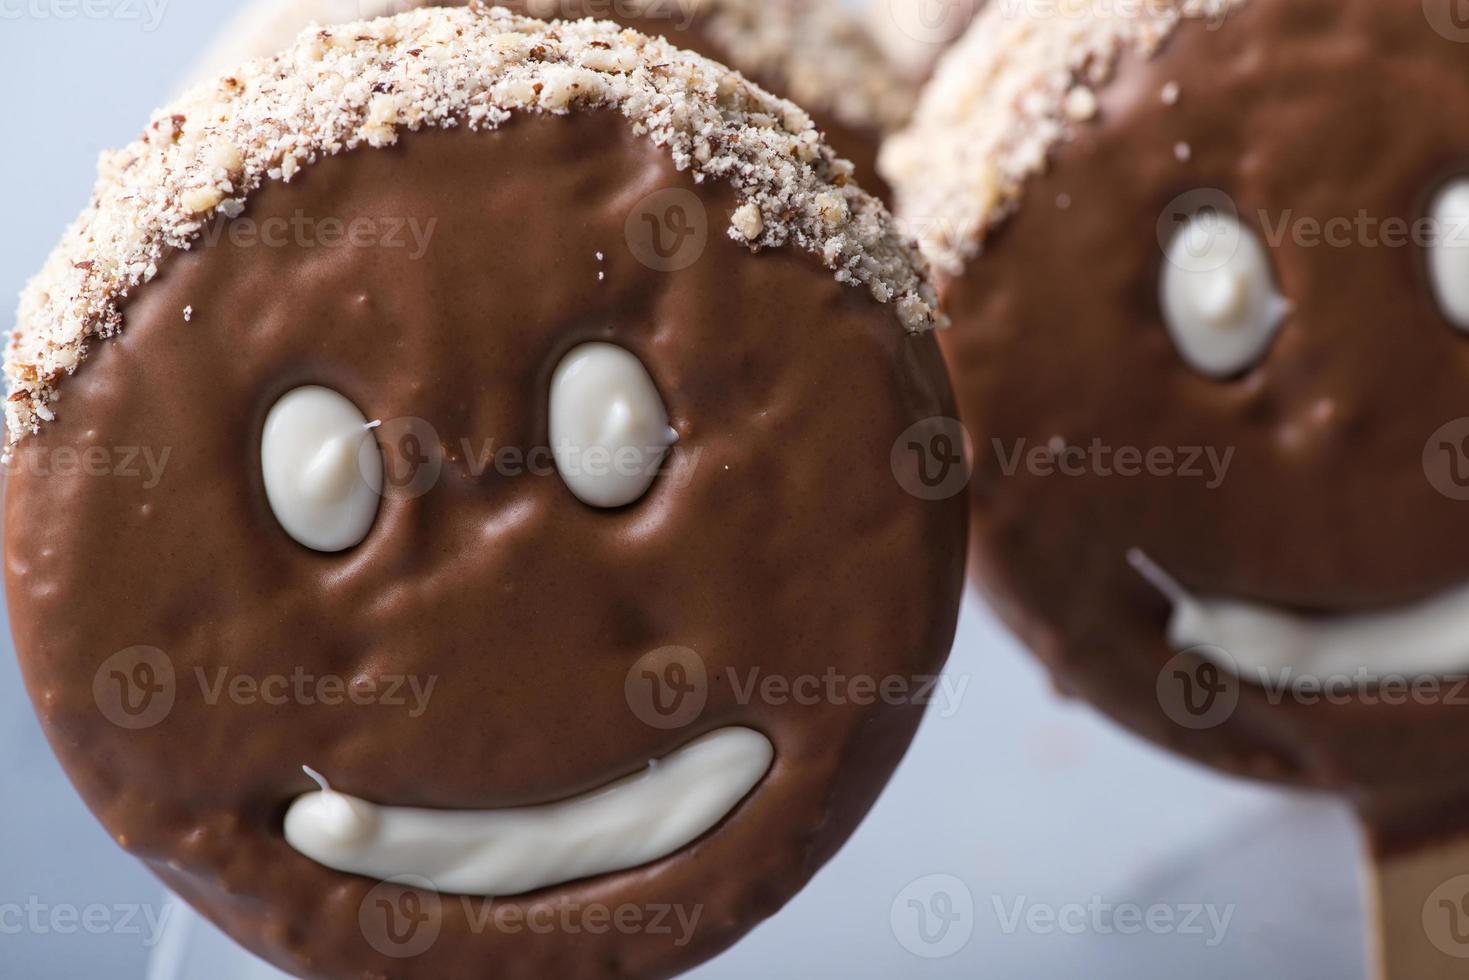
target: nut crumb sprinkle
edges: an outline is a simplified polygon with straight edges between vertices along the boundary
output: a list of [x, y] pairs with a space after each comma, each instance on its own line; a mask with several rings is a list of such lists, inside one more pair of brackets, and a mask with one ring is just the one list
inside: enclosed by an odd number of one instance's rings
[[83, 361], [89, 343], [122, 329], [121, 301], [130, 290], [153, 279], [171, 252], [189, 249], [214, 215], [238, 216], [247, 198], [269, 180], [285, 180], [322, 158], [364, 146], [386, 146], [422, 127], [494, 129], [520, 111], [554, 114], [601, 107], [622, 112], [634, 131], [668, 152], [679, 169], [732, 185], [740, 202], [728, 236], [754, 250], [793, 246], [819, 257], [839, 282], [864, 288], [914, 334], [943, 323], [923, 260], [885, 208], [850, 179], [851, 166], [824, 144], [805, 113], [714, 62], [614, 24], [590, 20], [552, 25], [494, 8], [426, 8], [376, 20], [305, 31], [291, 48], [272, 58], [251, 61], [221, 78], [192, 87], [173, 104], [155, 113], [139, 141], [103, 155], [92, 200], [24, 291], [5, 352], [7, 449], [51, 419], [59, 383]]
[[[667, 21], [665, 33], [675, 37], [685, 27], [695, 26], [724, 52], [730, 66], [750, 77], [767, 80], [803, 106], [829, 114], [845, 126], [888, 133], [907, 121], [917, 100], [919, 85], [893, 64], [874, 35], [843, 0], [615, 0], [617, 16]], [[371, 19], [433, 4], [433, 0], [250, 0], [200, 60], [192, 78], [204, 81], [248, 59], [271, 55], [289, 46], [298, 33], [314, 23], [322, 25]], [[566, 20], [578, 11], [594, 12], [615, 8], [609, 3], [570, 4], [565, 0], [523, 0], [517, 11], [546, 20]], [[597, 42], [587, 58], [610, 67], [623, 55]], [[422, 56], [422, 49], [410, 48], [410, 57]]]
[[[999, 2], [986, 5], [963, 38], [948, 51], [920, 101], [912, 125], [887, 140], [878, 167], [895, 189], [899, 213], [911, 227], [925, 229], [923, 246], [933, 264], [946, 275], [958, 275], [981, 251], [985, 238], [1015, 210], [1027, 179], [1044, 171], [1052, 151], [1098, 117], [1098, 94], [1113, 78], [1119, 60], [1128, 52], [1149, 58], [1185, 19], [1208, 19], [1214, 22], [1247, 0], [1155, 0], [1104, 11], [1085, 0], [1056, 0], [1046, 12]], [[1159, 96], [1167, 103], [1178, 98], [1177, 83], [1168, 83]]]

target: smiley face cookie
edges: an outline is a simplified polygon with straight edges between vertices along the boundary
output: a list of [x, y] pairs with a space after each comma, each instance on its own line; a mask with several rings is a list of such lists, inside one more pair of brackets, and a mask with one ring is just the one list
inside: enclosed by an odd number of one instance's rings
[[[894, 442], [916, 422], [953, 413], [922, 267], [879, 204], [851, 184], [802, 111], [702, 58], [607, 23], [550, 26], [503, 12], [436, 8], [330, 30], [200, 88], [154, 116], [141, 140], [105, 158], [93, 201], [28, 290], [6, 356], [10, 469], [6, 500], [7, 597], [26, 681], [48, 736], [89, 806], [117, 841], [245, 946], [300, 977], [669, 976], [710, 957], [777, 910], [850, 835], [905, 750], [952, 637], [962, 573], [963, 503], [920, 499]], [[118, 463], [124, 453], [160, 463], [142, 480]], [[834, 696], [793, 697], [811, 677]]]
[[[857, 179], [870, 191], [886, 199], [888, 190], [875, 168], [879, 146], [886, 135], [907, 122], [918, 96], [918, 81], [890, 59], [859, 17], [839, 0], [506, 0], [498, 5], [519, 13], [548, 20], [608, 19], [727, 64], [765, 88], [793, 100], [810, 112], [832, 148], [855, 164]], [[314, 23], [327, 25], [399, 13], [425, 5], [426, 0], [253, 0], [225, 28], [201, 60], [194, 77], [205, 80], [248, 59], [272, 55], [291, 44], [299, 33]]]
[[906, 216], [920, 225], [943, 269], [941, 292], [956, 325], [943, 340], [976, 450], [974, 549], [977, 573], [999, 609], [1067, 688], [1148, 737], [1227, 769], [1345, 791], [1385, 837], [1408, 837], [1458, 826], [1469, 783], [1456, 752], [1466, 733], [1458, 679], [1469, 672], [1469, 565], [1459, 544], [1469, 528], [1461, 487], [1469, 349], [1465, 320], [1469, 84], [1461, 34], [1417, 5], [1284, 0], [1146, 4], [1130, 16], [1100, 17], [1082, 3], [1051, 19], [988, 11], [941, 70], [914, 126], [884, 156]]

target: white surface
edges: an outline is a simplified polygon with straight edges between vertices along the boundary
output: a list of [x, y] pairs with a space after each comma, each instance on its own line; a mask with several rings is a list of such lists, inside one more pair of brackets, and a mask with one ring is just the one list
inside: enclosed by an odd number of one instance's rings
[[515, 895], [595, 875], [634, 868], [674, 853], [705, 833], [726, 816], [769, 770], [774, 748], [765, 736], [748, 728], [728, 727], [704, 735], [629, 777], [577, 797], [542, 806], [480, 811], [450, 811], [380, 805], [325, 789], [299, 797], [285, 814], [284, 833], [292, 848], [333, 869], [381, 879], [411, 876], [424, 888], [451, 894], [492, 897]]
[[[955, 713], [929, 716], [898, 775], [854, 839], [786, 910], [694, 976], [707, 980], [769, 978], [963, 978], [967, 980], [1353, 980], [1363, 977], [1355, 837], [1348, 817], [1338, 805], [1227, 781], [1163, 755], [1102, 722], [1088, 708], [1059, 703], [1035, 666], [971, 604], [950, 671], [971, 681]], [[0, 798], [6, 833], [0, 837], [0, 976], [28, 980], [253, 980], [270, 975], [207, 928], [180, 914], [160, 946], [152, 927], [170, 915], [157, 882], [112, 843], [81, 805], [45, 746], [8, 649], [0, 653]], [[87, 198], [98, 150], [131, 139], [232, 4], [218, 0], [165, 3], [156, 24], [122, 19], [123, 0], [112, 0], [118, 18], [0, 18], [0, 91], [7, 133], [0, 161], [0, 295], [13, 297]], [[1224, 941], [1211, 949], [1192, 936], [1067, 934], [1003, 929], [993, 905], [1087, 903], [1096, 895], [1110, 902], [1234, 903], [1238, 907]], [[927, 959], [908, 952], [893, 930], [893, 903], [922, 893], [909, 884], [930, 874], [952, 874], [971, 891], [975, 909], [969, 940], [949, 958]], [[69, 926], [67, 914], [93, 907], [106, 915], [101, 931]], [[159, 972], [147, 974], [148, 957], [159, 951]]]
[[1445, 316], [1461, 330], [1469, 331], [1469, 180], [1461, 179], [1449, 184], [1437, 194], [1429, 211], [1434, 227], [1434, 237], [1428, 253], [1428, 269], [1432, 285]]
[[261, 437], [262, 478], [271, 509], [283, 529], [300, 544], [321, 552], [337, 552], [353, 547], [365, 538], [375, 519], [381, 498], [383, 469], [382, 458], [365, 417], [349, 399], [324, 386], [311, 385], [294, 389], [280, 398], [267, 415]]
[[607, 508], [626, 506], [645, 494], [668, 447], [677, 441], [661, 397], [645, 366], [633, 353], [617, 345], [597, 342], [579, 345], [562, 359], [553, 374], [549, 394], [549, 433], [558, 473], [577, 498], [591, 506]]
[[1177, 651], [1194, 650], [1243, 679], [1271, 691], [1327, 684], [1342, 690], [1377, 685], [1389, 679], [1407, 684], [1469, 668], [1462, 638], [1469, 633], [1469, 586], [1461, 586], [1400, 607], [1364, 612], [1306, 616], [1278, 607], [1234, 598], [1193, 596], [1141, 552], [1133, 551], [1128, 559], [1173, 603], [1168, 630], [1169, 643]]
[[1274, 287], [1268, 256], [1254, 232], [1240, 223], [1233, 211], [1213, 207], [1189, 216], [1169, 241], [1161, 270], [1160, 301], [1166, 325], [1184, 361], [1209, 377], [1227, 377], [1243, 371], [1261, 359], [1289, 307]]

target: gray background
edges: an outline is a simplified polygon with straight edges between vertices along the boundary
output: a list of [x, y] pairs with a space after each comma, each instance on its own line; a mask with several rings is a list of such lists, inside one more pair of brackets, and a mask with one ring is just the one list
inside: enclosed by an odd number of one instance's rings
[[[730, 952], [697, 972], [700, 977], [929, 977], [1153, 980], [1178, 977], [1352, 980], [1363, 975], [1356, 834], [1347, 813], [1336, 803], [1230, 782], [1176, 761], [1110, 728], [1085, 707], [1060, 703], [1038, 671], [973, 601], [967, 608], [949, 675], [966, 686], [956, 712], [930, 715], [901, 771], [853, 841], [791, 906]], [[0, 216], [0, 297], [13, 298], [86, 199], [99, 150], [132, 139], [233, 4], [228, 0], [152, 0], [159, 17], [130, 0], [0, 0]], [[175, 915], [161, 956], [149, 920], [166, 914], [163, 890], [92, 821], [44, 745], [8, 646], [0, 655], [0, 978], [220, 979], [267, 975], [201, 925]], [[1097, 903], [1234, 906], [1230, 924], [1216, 945], [1205, 935], [1123, 935], [1090, 925], [1070, 931], [1006, 927], [1012, 909]], [[952, 926], [952, 955], [930, 959], [902, 918], [906, 898], [928, 896], [932, 874], [952, 875], [974, 907]], [[91, 929], [68, 922], [92, 907]]]

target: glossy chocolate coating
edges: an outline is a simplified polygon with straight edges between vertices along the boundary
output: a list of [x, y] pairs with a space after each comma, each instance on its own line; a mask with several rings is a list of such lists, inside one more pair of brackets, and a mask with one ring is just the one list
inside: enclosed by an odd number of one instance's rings
[[[1469, 80], [1464, 47], [1434, 32], [1418, 5], [1327, 0], [1249, 0], [1217, 26], [1187, 20], [1153, 59], [1128, 58], [1100, 93], [1100, 111], [1026, 188], [1018, 213], [994, 234], [964, 276], [945, 285], [946, 301], [957, 326], [942, 338], [978, 456], [974, 495], [976, 573], [1000, 610], [1067, 689], [1156, 742], [1229, 770], [1347, 792], [1385, 838], [1409, 838], [1464, 825], [1469, 778], [1460, 754], [1469, 729], [1464, 702], [1392, 705], [1272, 703], [1262, 688], [1246, 683], [1233, 715], [1220, 726], [1194, 731], [1174, 723], [1161, 708], [1155, 685], [1172, 652], [1163, 638], [1169, 605], [1125, 560], [1128, 549], [1140, 547], [1195, 594], [1239, 597], [1312, 613], [1373, 609], [1425, 597], [1469, 579], [1469, 506], [1440, 494], [1426, 477], [1420, 455], [1434, 430], [1467, 412], [1469, 341], [1436, 308], [1419, 247], [1311, 244], [1293, 233], [1303, 219], [1420, 217], [1445, 179], [1469, 172]], [[1265, 241], [1278, 289], [1294, 307], [1263, 359], [1237, 379], [1212, 381], [1187, 367], [1169, 337], [1157, 303], [1163, 256], [1157, 222], [1178, 195], [1214, 187], [1233, 197], [1242, 222]], [[997, 447], [1042, 446], [1058, 435], [1074, 446], [1206, 448], [1235, 452], [1223, 484], [1175, 477], [1004, 475]], [[1269, 240], [1282, 219], [1293, 229], [1281, 242]], [[1170, 82], [1179, 86], [1176, 106], [1161, 96]]]
[[[893, 440], [915, 420], [954, 411], [934, 337], [905, 334], [892, 312], [794, 248], [754, 254], [725, 237], [734, 191], [720, 182], [697, 183], [615, 113], [583, 113], [515, 118], [494, 132], [425, 131], [323, 161], [252, 196], [244, 218], [435, 220], [429, 249], [220, 243], [173, 256], [125, 305], [123, 333], [96, 345], [58, 402], [59, 417], [21, 450], [140, 446], [170, 453], [161, 483], [16, 468], [6, 498], [7, 592], [25, 677], [48, 736], [85, 799], [112, 835], [240, 942], [283, 968], [307, 977], [669, 976], [713, 955], [781, 906], [849, 836], [906, 748], [923, 709], [913, 704], [743, 702], [726, 674], [921, 676], [939, 670], [952, 638], [962, 574], [963, 502], [922, 502], [902, 490], [889, 464]], [[375, 882], [319, 867], [283, 842], [280, 819], [291, 799], [313, 788], [301, 765], [325, 772], [338, 790], [380, 803], [439, 808], [498, 808], [564, 799], [633, 772], [705, 732], [731, 724], [757, 728], [775, 743], [774, 768], [727, 820], [689, 848], [651, 865], [495, 903], [699, 908], [698, 928], [686, 942], [647, 931], [504, 931], [473, 924], [472, 905], [444, 896], [439, 940], [413, 958], [386, 957], [364, 940], [358, 910]], [[336, 556], [299, 547], [275, 522], [260, 484], [259, 441], [265, 413], [285, 391], [310, 382], [338, 389], [372, 418], [417, 417], [432, 425], [444, 446], [444, 473], [426, 494], [387, 497], [364, 544]], [[564, 353], [586, 340], [612, 340], [640, 356], [659, 388], [692, 469], [662, 476], [637, 504], [610, 512], [581, 505], [556, 475], [474, 473], [462, 446], [544, 446], [549, 376]], [[394, 674], [438, 678], [428, 709], [417, 719], [390, 705], [208, 702], [196, 674], [288, 675], [298, 668], [359, 684]], [[688, 727], [660, 731], [639, 721], [623, 692], [626, 674], [644, 653], [672, 643], [694, 649], [709, 668], [708, 705]], [[159, 724], [134, 732], [108, 722], [93, 699], [93, 676], [112, 653], [141, 643], [166, 651], [178, 680], [175, 706]], [[646, 195], [668, 187], [694, 194], [708, 214], [708, 245], [688, 269], [661, 273], [639, 262], [625, 240], [625, 223]]]

